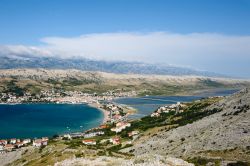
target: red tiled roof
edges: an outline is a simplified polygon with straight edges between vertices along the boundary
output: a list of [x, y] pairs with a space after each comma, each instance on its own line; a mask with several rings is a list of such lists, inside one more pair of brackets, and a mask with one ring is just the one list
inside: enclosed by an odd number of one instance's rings
[[95, 140], [84, 140], [81, 142], [95, 142]]

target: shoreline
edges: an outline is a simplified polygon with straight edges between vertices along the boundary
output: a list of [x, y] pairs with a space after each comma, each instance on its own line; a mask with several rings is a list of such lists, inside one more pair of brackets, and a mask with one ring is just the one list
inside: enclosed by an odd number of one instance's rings
[[103, 119], [102, 124], [108, 123], [107, 122], [109, 119], [109, 112], [106, 110], [100, 107], [101, 105], [102, 104], [94, 103], [87, 103], [88, 106], [89, 104], [89, 106], [97, 109], [102, 112], [104, 116]]

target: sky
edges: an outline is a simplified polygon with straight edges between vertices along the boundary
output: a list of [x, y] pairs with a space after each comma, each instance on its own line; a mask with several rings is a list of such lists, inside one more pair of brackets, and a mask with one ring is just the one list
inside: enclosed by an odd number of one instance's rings
[[250, 78], [250, 0], [129, 0], [22, 0], [0, 0], [0, 53], [12, 52], [17, 54], [26, 53], [34, 54], [36, 56], [57, 56], [69, 58], [75, 56], [94, 59], [111, 60], [140, 61], [150, 63], [163, 63], [181, 66], [188, 66], [197, 69], [221, 73], [234, 76]]

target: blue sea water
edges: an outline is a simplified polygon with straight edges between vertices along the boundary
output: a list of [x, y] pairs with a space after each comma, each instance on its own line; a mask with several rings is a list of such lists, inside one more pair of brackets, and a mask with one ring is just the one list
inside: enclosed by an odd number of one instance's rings
[[97, 109], [89, 106], [85, 104], [24, 104], [8, 105], [2, 104], [0, 107], [0, 138], [32, 138], [46, 136], [52, 136], [56, 134], [61, 134], [70, 132], [83, 131], [91, 128], [96, 127], [102, 123], [103, 117], [103, 113]]
[[127, 105], [132, 107], [136, 109], [137, 110], [136, 114], [130, 115], [129, 118], [132, 119], [140, 118], [146, 116], [150, 114], [158, 108], [158, 107], [163, 106], [170, 104], [174, 104], [178, 102], [188, 102], [200, 99], [205, 97], [214, 96], [226, 96], [234, 93], [238, 91], [238, 89], [230, 89], [226, 90], [219, 90], [207, 92], [205, 92], [196, 96], [151, 96], [139, 97], [123, 98], [119, 98], [114, 100], [115, 103]]

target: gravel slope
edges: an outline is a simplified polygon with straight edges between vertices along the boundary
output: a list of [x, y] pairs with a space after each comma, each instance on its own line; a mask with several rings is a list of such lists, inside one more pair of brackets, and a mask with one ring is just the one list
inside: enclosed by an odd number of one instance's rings
[[[202, 155], [206, 157], [223, 157], [228, 158], [233, 156], [235, 160], [250, 161], [250, 97], [250, 92], [246, 89], [238, 93], [228, 97], [218, 103], [215, 104], [206, 109], [217, 108], [223, 108], [223, 111], [204, 118], [191, 124], [167, 131], [160, 132], [149, 138], [140, 138], [134, 146], [125, 150], [128, 151], [133, 150], [135, 155], [150, 154], [155, 154], [168, 155], [185, 158]], [[231, 152], [235, 154], [230, 155]]]

